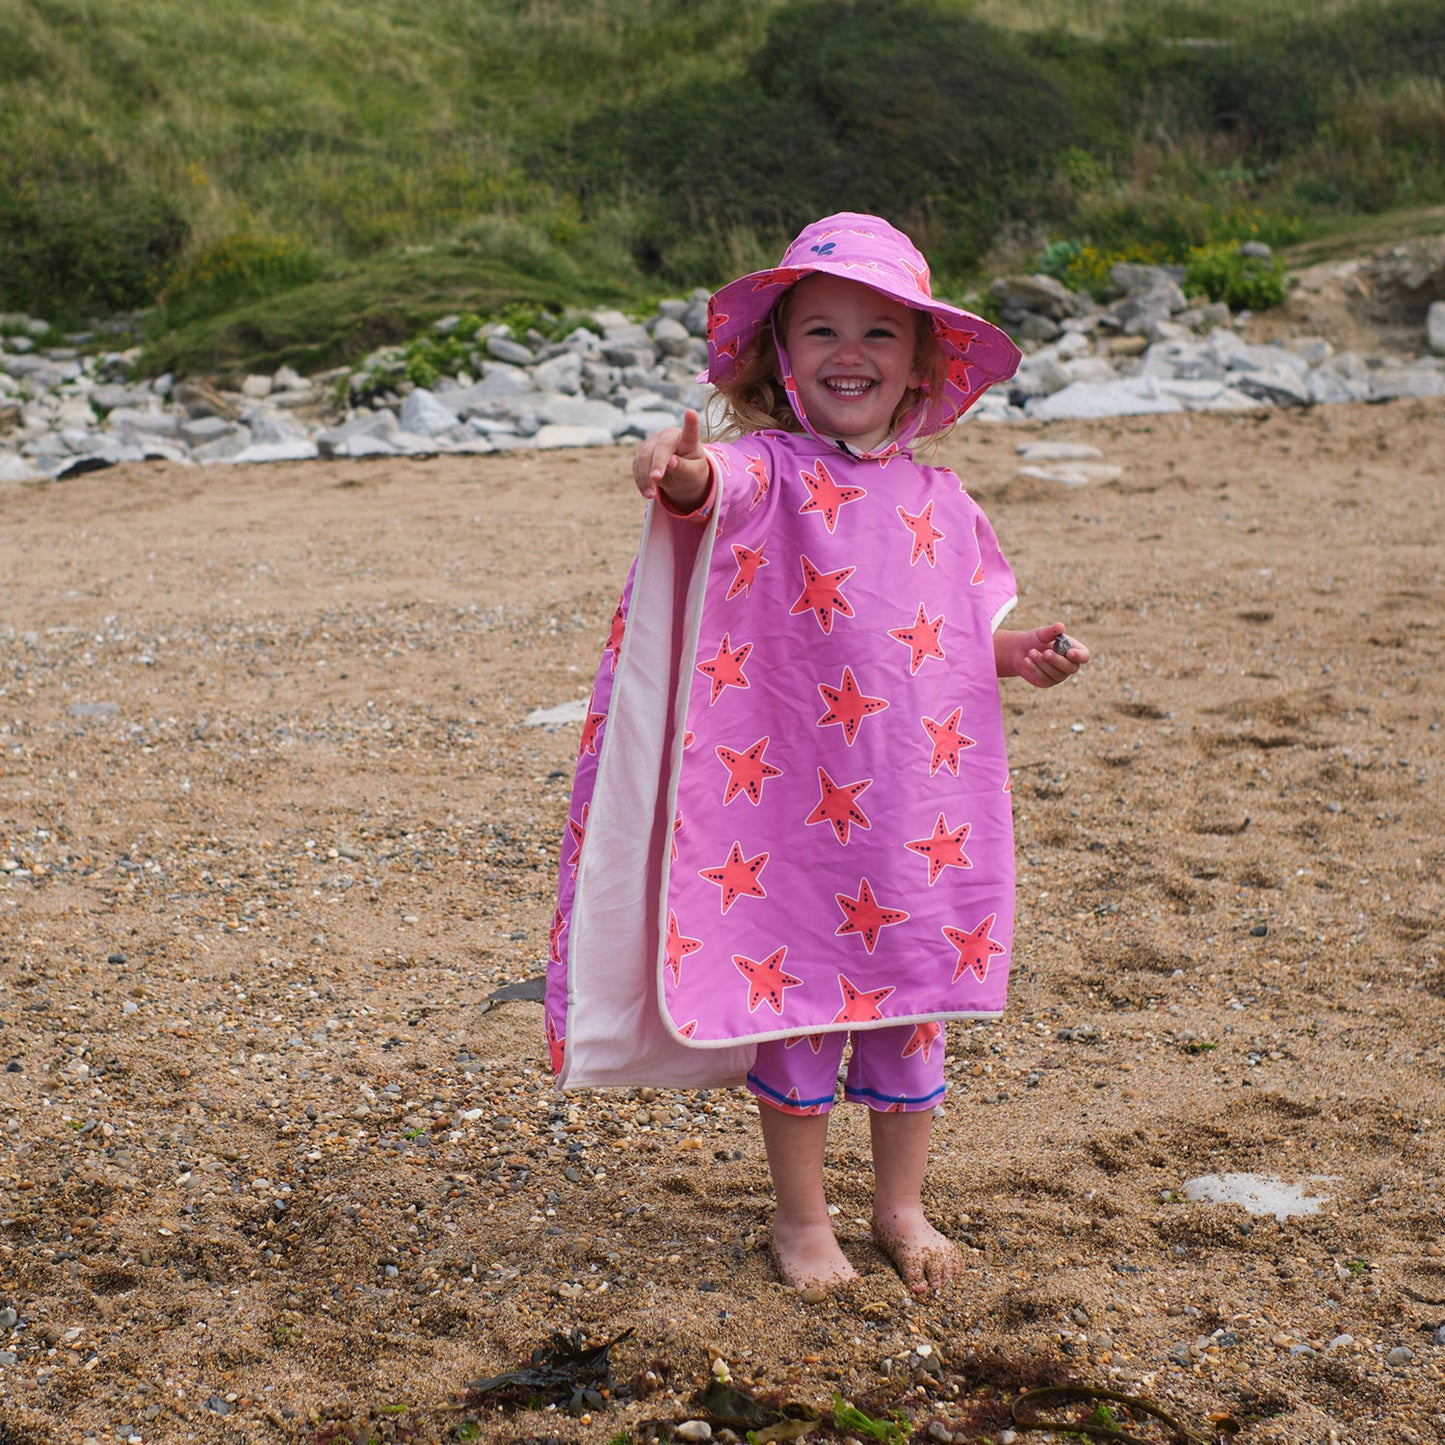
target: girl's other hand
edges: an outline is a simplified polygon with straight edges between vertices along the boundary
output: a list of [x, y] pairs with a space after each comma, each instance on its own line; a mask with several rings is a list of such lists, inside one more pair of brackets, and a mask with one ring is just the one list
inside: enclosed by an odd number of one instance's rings
[[995, 651], [999, 676], [1017, 676], [1034, 686], [1044, 688], [1066, 681], [1091, 660], [1091, 653], [1087, 646], [1067, 634], [1064, 625], [1056, 622], [1028, 631], [995, 633]]
[[701, 506], [708, 496], [711, 480], [710, 463], [700, 443], [699, 417], [695, 410], [690, 409], [685, 412], [682, 426], [665, 428], [653, 434], [640, 444], [633, 458], [634, 482], [641, 494], [649, 500], [660, 493], [669, 506], [678, 511], [691, 512]]

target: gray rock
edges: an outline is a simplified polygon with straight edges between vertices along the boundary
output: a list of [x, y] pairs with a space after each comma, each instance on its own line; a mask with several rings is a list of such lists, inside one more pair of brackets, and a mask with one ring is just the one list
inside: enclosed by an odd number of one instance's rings
[[1072, 380], [1068, 370], [1055, 354], [1046, 351], [1024, 358], [1011, 384], [1011, 393], [1016, 399], [1047, 396], [1064, 389]]
[[1398, 1367], [1410, 1363], [1414, 1358], [1414, 1352], [1410, 1347], [1401, 1345], [1390, 1349], [1386, 1356], [1387, 1365]]
[[642, 342], [605, 340], [601, 349], [601, 355], [608, 364], [626, 371], [630, 369], [649, 369], [656, 364], [656, 355], [650, 339], [644, 331]]
[[1312, 367], [1317, 366], [1335, 356], [1335, 349], [1332, 343], [1321, 337], [1292, 337], [1285, 340], [1284, 347], [1289, 353], [1300, 358]]
[[1273, 256], [1272, 248], [1266, 243], [1255, 240], [1248, 240], [1239, 245], [1236, 254], [1242, 258], [1251, 259], [1271, 260]]
[[256, 443], [267, 445], [306, 439], [307, 433], [293, 418], [282, 413], [263, 408], [247, 416], [246, 422]]
[[417, 388], [406, 397], [402, 404], [399, 421], [402, 431], [428, 437], [438, 437], [457, 428], [462, 420], [459, 412], [444, 404], [427, 388]]
[[536, 385], [540, 390], [576, 394], [582, 390], [583, 358], [579, 351], [569, 351], [536, 365], [532, 374]]
[[494, 334], [486, 338], [485, 347], [487, 354], [502, 362], [513, 365], [526, 366], [531, 365], [536, 359], [532, 349], [509, 337]]
[[231, 461], [251, 444], [251, 437], [248, 429], [238, 426], [235, 430], [204, 445], [196, 447], [193, 454], [195, 460], [204, 465], [209, 465]]
[[1418, 366], [1384, 367], [1372, 373], [1370, 394], [1371, 400], [1420, 399], [1438, 397], [1445, 393], [1445, 376], [1430, 368]]
[[499, 401], [535, 394], [536, 388], [532, 378], [527, 372], [515, 367], [498, 365], [490, 369], [480, 382], [463, 392], [448, 395], [446, 404], [463, 422], [474, 415], [489, 413]]
[[235, 424], [231, 421], [216, 415], [200, 415], [188, 418], [180, 423], [179, 428], [180, 435], [191, 445], [199, 447], [235, 433]]
[[615, 439], [612, 430], [604, 427], [561, 425], [543, 425], [533, 437], [530, 444], [540, 450], [612, 445]]
[[1024, 410], [1030, 418], [1042, 420], [1087, 419], [1115, 416], [1178, 412], [1184, 409], [1179, 400], [1160, 391], [1151, 378], [1127, 378], [1113, 383], [1071, 382], [1067, 387], [1047, 397], [1030, 400]]
[[1371, 381], [1369, 369], [1355, 353], [1347, 352], [1331, 358], [1313, 369], [1306, 379], [1312, 400], [1319, 404], [1355, 402], [1368, 400], [1371, 394]]
[[[340, 425], [323, 429], [316, 434], [316, 440], [322, 455], [362, 455], [375, 454], [370, 450], [360, 451], [350, 450], [352, 444], [363, 440], [385, 443], [399, 430], [395, 414], [385, 409], [374, 411], [362, 408], [353, 413]], [[381, 450], [395, 450], [388, 445]]]
[[1431, 303], [1426, 312], [1426, 338], [1429, 351], [1436, 355], [1445, 355], [1445, 300], [1438, 300]]
[[706, 338], [708, 309], [706, 301], [691, 303], [681, 320], [691, 334], [696, 338]]
[[607, 402], [562, 396], [558, 396], [548, 400], [536, 410], [539, 419], [544, 425], [557, 426], [604, 428], [614, 437], [628, 430], [628, 419], [623, 411]]
[[1007, 320], [1010, 312], [1018, 314], [1033, 313], [1058, 321], [1079, 314], [1083, 308], [1077, 297], [1053, 277], [1041, 274], [1010, 276], [996, 279], [990, 286], [990, 293], [998, 303]]
[[0, 450], [0, 484], [14, 484], [40, 480], [44, 474], [16, 453]]
[[1184, 280], [1186, 268], [1176, 265], [1153, 265], [1138, 263], [1118, 262], [1111, 267], [1110, 279], [1114, 287], [1125, 296], [1173, 289], [1177, 289]]
[[1018, 320], [1012, 324], [1011, 328], [1018, 339], [1025, 341], [1049, 342], [1058, 338], [1060, 334], [1059, 323], [1043, 313], [1027, 312]]
[[657, 352], [664, 357], [688, 355], [693, 338], [680, 320], [670, 318], [664, 315], [658, 321], [653, 329], [652, 340]]
[[248, 446], [228, 459], [235, 465], [311, 460], [320, 456], [317, 442], [305, 437], [300, 437], [271, 443], [256, 443]]
[[117, 409], [141, 404], [146, 393], [123, 384], [103, 383], [92, 388], [90, 395], [90, 404], [103, 412], [109, 413]]
[[1273, 405], [1298, 406], [1310, 406], [1313, 400], [1307, 381], [1291, 368], [1281, 365], [1267, 371], [1259, 370], [1236, 373], [1233, 378], [1234, 387], [1245, 395]]

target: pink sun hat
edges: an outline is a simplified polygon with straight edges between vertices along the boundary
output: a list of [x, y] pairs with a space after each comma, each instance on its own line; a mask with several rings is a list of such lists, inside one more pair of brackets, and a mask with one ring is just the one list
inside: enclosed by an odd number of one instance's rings
[[[743, 276], [721, 288], [709, 299], [706, 379], [715, 385], [727, 383], [736, 371], [739, 354], [745, 354], [786, 289], [805, 276], [819, 273], [856, 281], [931, 317], [934, 333], [948, 361], [946, 378], [938, 395], [927, 395], [902, 428], [899, 440], [943, 430], [969, 409], [988, 387], [1014, 376], [1021, 354], [1007, 334], [976, 315], [932, 298], [928, 263], [908, 237], [878, 216], [840, 212], [807, 226], [790, 245], [777, 267]], [[780, 338], [776, 338], [785, 384], [792, 375]], [[796, 390], [787, 388], [797, 411]], [[805, 415], [798, 418], [811, 431]]]

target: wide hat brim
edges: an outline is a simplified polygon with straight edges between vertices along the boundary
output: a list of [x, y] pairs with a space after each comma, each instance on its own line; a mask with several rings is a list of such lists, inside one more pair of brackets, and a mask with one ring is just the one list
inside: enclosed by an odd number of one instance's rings
[[931, 297], [928, 264], [906, 236], [879, 218], [846, 212], [814, 224], [799, 235], [777, 267], [743, 276], [719, 289], [709, 301], [707, 381], [719, 386], [729, 382], [785, 291], [807, 275], [823, 274], [860, 283], [932, 318], [934, 333], [948, 363], [943, 386], [924, 398], [908, 430], [923, 435], [945, 428], [966, 412], [986, 389], [1013, 376], [1021, 359], [1019, 350], [1005, 332], [979, 316]]

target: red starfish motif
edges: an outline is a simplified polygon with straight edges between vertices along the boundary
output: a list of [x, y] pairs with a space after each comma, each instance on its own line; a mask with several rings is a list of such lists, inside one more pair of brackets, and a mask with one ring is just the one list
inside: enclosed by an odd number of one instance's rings
[[921, 722], [932, 743], [932, 753], [929, 769], [930, 776], [934, 776], [945, 764], [956, 778], [959, 774], [960, 756], [962, 750], [975, 746], [977, 741], [957, 730], [963, 709], [957, 706], [942, 723], [927, 716], [921, 717]]
[[747, 472], [753, 478], [755, 486], [754, 494], [749, 510], [755, 509], [762, 501], [770, 488], [771, 480], [768, 474], [766, 460], [761, 457], [753, 457], [748, 460]]
[[750, 685], [742, 669], [754, 645], [750, 642], [743, 643], [734, 651], [731, 646], [729, 633], [724, 633], [717, 653], [713, 658], [697, 663], [695, 668], [710, 677], [711, 687], [709, 706], [714, 705], [728, 686], [747, 689]]
[[553, 1018], [549, 1015], [546, 1020], [545, 1029], [550, 1065], [555, 1076], [561, 1073], [565, 1057], [565, 1038], [557, 1032]]
[[873, 952], [882, 928], [905, 921], [910, 915], [905, 911], [883, 907], [876, 901], [867, 878], [862, 878], [856, 899], [844, 893], [835, 894], [836, 901], [845, 914], [845, 922], [835, 930], [835, 935], [856, 934], [860, 936], [869, 955]]
[[733, 955], [732, 962], [748, 981], [748, 1012], [754, 1014], [762, 1003], [766, 1002], [775, 1015], [782, 1015], [785, 989], [800, 985], [803, 981], [784, 971], [782, 965], [788, 949], [784, 945], [759, 962], [740, 954]]
[[589, 709], [588, 715], [582, 731], [578, 758], [585, 754], [595, 755], [597, 750], [597, 740], [601, 727], [607, 716], [606, 712], [594, 712]]
[[799, 475], [811, 496], [798, 508], [799, 514], [814, 512], [820, 515], [829, 533], [834, 532], [842, 506], [867, 496], [866, 490], [860, 487], [837, 485], [823, 461], [818, 460], [815, 472], [803, 467]]
[[926, 262], [921, 268], [915, 266], [905, 257], [899, 257], [900, 261], [903, 266], [911, 275], [918, 290], [925, 296], [931, 297], [929, 269]]
[[679, 809], [675, 815], [672, 831], [671, 848], [671, 861], [678, 861], [677, 835], [683, 828], [683, 818]]
[[800, 557], [805, 582], [803, 592], [792, 606], [790, 615], [812, 612], [825, 635], [831, 633], [834, 611], [851, 618], [854, 610], [838, 588], [857, 570], [853, 565], [830, 572], [822, 572], [805, 554]]
[[892, 986], [869, 991], [861, 990], [840, 972], [837, 979], [842, 997], [843, 1004], [832, 1023], [860, 1023], [878, 1020], [883, 1017], [879, 1007], [896, 989]]
[[570, 836], [574, 844], [574, 850], [568, 861], [574, 880], [577, 875], [586, 829], [590, 804], [583, 803], [579, 820], [568, 818], [567, 825]]
[[604, 654], [611, 654], [611, 672], [615, 674], [620, 658], [620, 651], [624, 635], [626, 616], [623, 604], [620, 600], [612, 618], [608, 636], [603, 650]]
[[786, 1101], [784, 1106], [785, 1112], [798, 1116], [811, 1116], [818, 1115], [821, 1111], [822, 1105], [801, 1106], [799, 1089], [795, 1086], [790, 1089], [785, 1097]]
[[784, 1049], [790, 1049], [805, 1042], [809, 1045], [815, 1055], [819, 1053], [823, 1042], [824, 1035], [820, 1033], [807, 1035], [794, 1035], [784, 1039]]
[[847, 845], [850, 826], [855, 824], [862, 829], [871, 829], [871, 823], [856, 800], [874, 782], [871, 778], [848, 784], [837, 785], [824, 769], [819, 767], [817, 771], [821, 792], [820, 801], [804, 821], [806, 826], [827, 821], [831, 824], [840, 843]]
[[925, 558], [930, 568], [936, 565], [935, 543], [947, 535], [934, 527], [931, 520], [934, 503], [931, 499], [918, 515], [909, 514], [901, 505], [896, 508], [897, 514], [912, 535], [912, 548], [909, 566], [915, 565], [921, 557]]
[[721, 913], [726, 914], [738, 898], [746, 896], [764, 899], [767, 895], [757, 877], [771, 856], [765, 852], [745, 860], [739, 842], [733, 841], [726, 862], [717, 867], [698, 871], [701, 878], [720, 887]]
[[932, 620], [928, 619], [924, 605], [919, 603], [914, 624], [907, 628], [890, 629], [888, 635], [911, 649], [910, 674], [916, 674], [925, 659], [931, 658], [944, 659], [945, 655], [941, 647], [940, 636], [945, 619], [943, 614]]
[[723, 800], [724, 807], [742, 793], [755, 806], [760, 803], [763, 784], [769, 778], [782, 776], [782, 770], [764, 761], [763, 755], [771, 739], [765, 735], [744, 751], [737, 751], [720, 745], [715, 748], [716, 755], [727, 769], [729, 776]]
[[886, 709], [891, 705], [885, 698], [865, 695], [859, 688], [851, 668], [845, 666], [839, 686], [835, 689], [825, 684], [818, 684], [818, 690], [829, 707], [828, 712], [816, 724], [820, 727], [833, 724], [842, 725], [846, 745], [851, 747], [856, 739], [863, 718]]
[[681, 935], [675, 911], [669, 909], [667, 933], [665, 943], [665, 965], [672, 974], [675, 985], [680, 984], [680, 977], [683, 960], [703, 947], [703, 940]]
[[932, 1049], [942, 1036], [944, 1031], [942, 1025], [934, 1020], [917, 1024], [912, 1035], [902, 1051], [902, 1057], [908, 1057], [916, 1053], [922, 1053], [925, 1062], [929, 1061]]
[[971, 931], [943, 926], [942, 933], [959, 953], [952, 981], [956, 983], [966, 970], [972, 970], [980, 983], [986, 979], [990, 958], [1007, 952], [1005, 946], [990, 937], [990, 930], [996, 919], [996, 914], [990, 914]]
[[927, 859], [929, 868], [928, 885], [932, 887], [947, 866], [970, 869], [973, 863], [962, 850], [972, 828], [967, 822], [956, 829], [949, 829], [944, 814], [939, 813], [930, 837], [906, 842], [905, 847]]
[[698, 1023], [698, 1019], [694, 1019], [677, 1026], [677, 1032], [682, 1036], [686, 1038], [692, 1038], [695, 1034]]
[[763, 547], [754, 550], [735, 543], [732, 548], [737, 566], [737, 571], [725, 595], [725, 600], [730, 600], [741, 594], [749, 595], [758, 571], [770, 563], [763, 555]]
[[567, 929], [567, 922], [559, 906], [554, 911], [554, 915], [549, 931], [549, 958], [553, 963], [560, 964], [564, 962], [563, 939]]
[[957, 351], [966, 353], [977, 338], [977, 333], [966, 329], [952, 326], [940, 318], [934, 317], [934, 333], [952, 345]]

